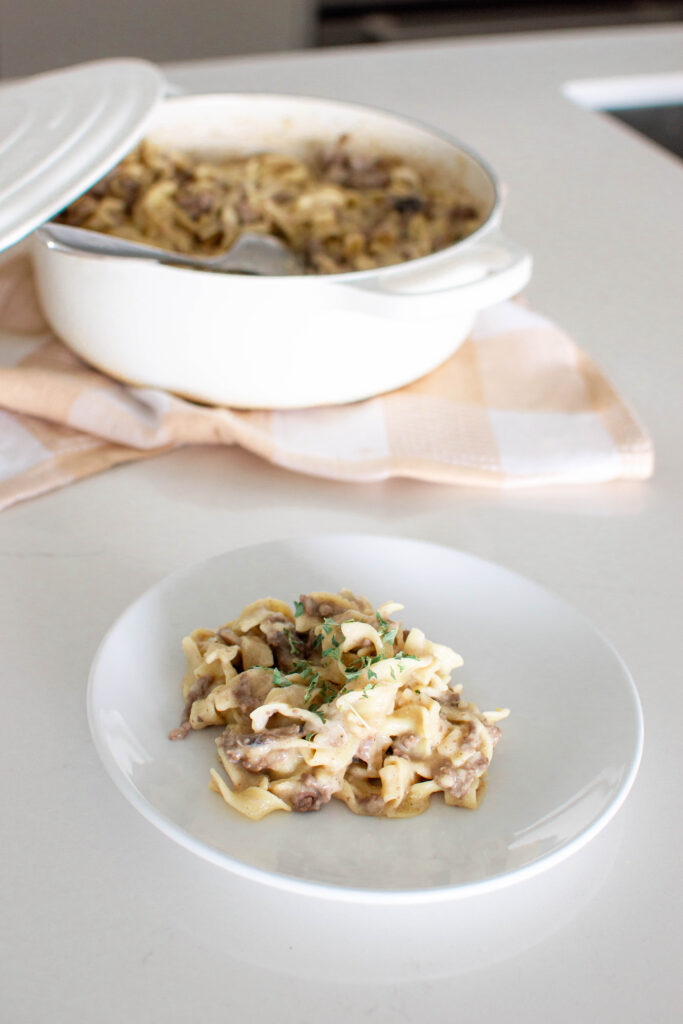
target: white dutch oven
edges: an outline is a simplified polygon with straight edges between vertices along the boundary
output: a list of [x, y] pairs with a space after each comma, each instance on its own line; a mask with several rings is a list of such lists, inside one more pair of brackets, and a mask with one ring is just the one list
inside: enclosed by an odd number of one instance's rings
[[94, 255], [61, 248], [36, 231], [34, 253], [38, 285], [44, 310], [56, 333], [83, 359], [117, 378], [138, 385], [163, 388], [200, 401], [242, 407], [282, 408], [350, 402], [407, 384], [440, 364], [463, 342], [478, 310], [516, 294], [531, 277], [531, 256], [500, 234], [501, 201], [496, 178], [481, 160], [459, 144], [418, 124], [370, 108], [318, 99], [277, 95], [231, 95], [177, 96], [158, 105], [145, 127], [145, 137], [158, 145], [216, 155], [271, 150], [300, 155], [349, 133], [356, 151], [370, 155], [392, 154], [431, 168], [440, 177], [461, 182], [485, 214], [484, 224], [469, 238], [425, 258], [375, 270], [323, 276], [265, 277], [206, 273], [137, 259]]

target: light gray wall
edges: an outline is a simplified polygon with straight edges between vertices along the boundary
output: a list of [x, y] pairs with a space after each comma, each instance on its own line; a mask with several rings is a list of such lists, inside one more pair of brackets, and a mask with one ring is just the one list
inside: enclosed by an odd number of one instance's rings
[[0, 0], [0, 77], [21, 76], [89, 60], [115, 56], [143, 57], [158, 62], [300, 48], [311, 45], [315, 0]]

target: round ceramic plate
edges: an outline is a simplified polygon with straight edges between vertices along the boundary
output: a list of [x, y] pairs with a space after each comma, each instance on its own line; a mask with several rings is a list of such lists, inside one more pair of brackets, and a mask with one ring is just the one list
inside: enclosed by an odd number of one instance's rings
[[[503, 568], [453, 549], [419, 541], [368, 535], [337, 535], [280, 541], [229, 552], [164, 579], [132, 604], [106, 635], [92, 667], [88, 693], [89, 720], [96, 746], [110, 775], [130, 802], [164, 834], [201, 856], [236, 873], [275, 886], [334, 898], [390, 902], [434, 900], [488, 890], [531, 876], [580, 848], [610, 820], [624, 799], [636, 775], [642, 744], [642, 720], [638, 697], [628, 671], [608, 642], [579, 614], [543, 588]], [[242, 818], [208, 788], [209, 769], [216, 766], [215, 729], [192, 733], [182, 742], [169, 742], [167, 733], [180, 722], [183, 704], [180, 687], [185, 665], [180, 639], [198, 626], [216, 627], [236, 616], [245, 604], [265, 595], [292, 601], [310, 590], [336, 591], [342, 586], [366, 595], [376, 605], [391, 599], [404, 603], [403, 622], [460, 651], [466, 664], [455, 672], [467, 698], [484, 710], [506, 705], [511, 711], [488, 774], [488, 791], [476, 812], [444, 805], [438, 797], [421, 817], [398, 820], [354, 816], [341, 802], [333, 801], [314, 814], [272, 814], [258, 823]]]

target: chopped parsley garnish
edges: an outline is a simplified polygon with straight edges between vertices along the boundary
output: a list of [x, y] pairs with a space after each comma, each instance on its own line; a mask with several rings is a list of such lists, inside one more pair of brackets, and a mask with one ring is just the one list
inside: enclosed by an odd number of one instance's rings
[[382, 653], [374, 656], [365, 656], [361, 659], [363, 667], [367, 667], [380, 661], [385, 659]]
[[313, 673], [311, 678], [308, 684], [304, 699], [307, 705], [312, 698], [318, 686], [319, 680], [320, 677], [318, 673]]
[[[350, 685], [361, 676], [365, 675], [367, 681], [361, 693], [366, 699], [370, 691], [378, 685], [378, 675], [372, 666], [387, 659], [383, 648], [379, 653], [361, 653], [368, 650], [367, 641], [360, 643], [360, 651], [346, 652], [344, 640], [339, 631], [343, 624], [330, 617], [325, 617], [315, 629], [315, 635], [311, 643], [312, 628], [307, 636], [299, 632], [292, 626], [285, 629], [290, 653], [299, 659], [293, 659], [293, 667], [286, 674], [276, 667], [272, 669], [272, 686], [283, 688], [291, 686], [295, 680], [291, 676], [298, 677], [298, 681], [305, 684], [304, 705], [325, 721], [321, 707], [353, 689]], [[379, 625], [378, 631], [384, 644], [394, 644], [400, 629], [376, 611], [376, 618]], [[332, 665], [336, 660], [343, 673], [343, 685], [322, 678], [321, 673]], [[406, 660], [420, 660], [417, 656], [398, 651], [393, 656], [398, 663], [398, 670], [401, 674], [406, 666], [400, 662]], [[306, 614], [303, 601], [294, 601], [296, 617]], [[318, 648], [321, 654], [313, 663], [307, 659], [307, 651]], [[396, 666], [392, 666], [390, 675], [393, 680], [397, 679]], [[315, 733], [308, 733], [304, 738], [309, 741]], [[348, 653], [347, 662], [343, 661]]]
[[304, 739], [309, 742], [312, 742], [313, 737], [315, 736], [315, 732], [310, 732], [304, 736]]
[[336, 689], [331, 685], [329, 685], [327, 681], [323, 680], [321, 698], [322, 703], [328, 703], [334, 699], [337, 695]]
[[[323, 703], [328, 703], [337, 697], [337, 690], [325, 680], [321, 681], [319, 673], [314, 672], [309, 682], [304, 696], [304, 700], [310, 710], [315, 710]], [[315, 705], [309, 703], [317, 692], [318, 700]]]
[[293, 681], [281, 673], [279, 669], [276, 666], [273, 670], [273, 677], [272, 681], [274, 686], [279, 687], [286, 687], [291, 686]]
[[393, 644], [396, 638], [398, 631], [398, 627], [389, 628], [389, 622], [382, 617], [379, 612], [376, 612], [376, 617], [379, 624], [379, 632], [384, 642]]
[[328, 647], [323, 650], [323, 659], [330, 658], [338, 660], [341, 658], [342, 654], [340, 642], [335, 638], [333, 638]]
[[303, 643], [302, 638], [290, 628], [290, 629], [285, 630], [287, 637], [290, 653], [295, 654], [300, 654]]

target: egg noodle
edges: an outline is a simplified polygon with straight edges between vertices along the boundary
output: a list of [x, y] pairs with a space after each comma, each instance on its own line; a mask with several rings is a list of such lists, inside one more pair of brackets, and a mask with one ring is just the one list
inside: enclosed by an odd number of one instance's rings
[[276, 236], [298, 256], [306, 273], [324, 274], [372, 269], [424, 256], [448, 246], [472, 233], [484, 219], [469, 195], [457, 182], [438, 183], [432, 174], [393, 156], [363, 157], [355, 154], [347, 136], [342, 136], [331, 150], [315, 152], [306, 160], [282, 153], [266, 152], [245, 156], [203, 158], [177, 152], [165, 152], [144, 141], [87, 193], [75, 201], [57, 217], [58, 221], [195, 256], [214, 256], [229, 249], [244, 231]]
[[169, 738], [182, 739], [190, 730], [222, 725], [217, 754], [228, 779], [212, 768], [210, 785], [230, 806], [255, 821], [274, 811], [313, 811], [336, 796], [354, 813], [394, 818], [415, 816], [428, 808], [431, 795], [441, 791], [447, 804], [476, 809], [484, 793], [486, 772], [501, 732], [495, 723], [509, 715], [507, 708], [485, 713], [461, 698], [462, 686], [450, 684], [451, 671], [462, 664], [462, 658], [447, 646], [429, 641], [420, 629], [405, 630], [392, 616], [404, 606], [390, 601], [374, 609], [368, 600], [344, 588], [337, 593], [317, 592], [302, 596], [292, 609], [283, 601], [267, 597], [245, 606], [238, 618], [217, 630], [198, 628], [182, 641], [188, 667], [183, 682], [185, 711], [182, 724]]

